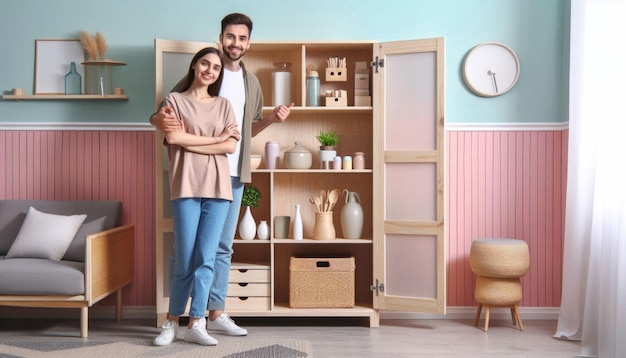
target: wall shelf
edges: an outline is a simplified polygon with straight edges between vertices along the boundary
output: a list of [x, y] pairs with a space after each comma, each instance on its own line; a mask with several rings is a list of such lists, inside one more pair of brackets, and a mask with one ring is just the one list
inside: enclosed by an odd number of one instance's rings
[[128, 101], [128, 95], [75, 95], [53, 94], [45, 95], [47, 94], [40, 94], [38, 95], [4, 95], [1, 97], [5, 100], [14, 100], [18, 101], [25, 100], [113, 100]]

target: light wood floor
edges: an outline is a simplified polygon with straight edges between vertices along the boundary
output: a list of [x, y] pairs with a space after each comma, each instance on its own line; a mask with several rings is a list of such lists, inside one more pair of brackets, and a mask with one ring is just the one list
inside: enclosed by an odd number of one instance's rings
[[[382, 320], [379, 328], [368, 328], [361, 320], [351, 320], [253, 319], [238, 318], [236, 322], [249, 330], [249, 339], [277, 338], [309, 339], [313, 348], [313, 356], [317, 358], [340, 357], [467, 357], [492, 357], [496, 358], [512, 357], [547, 358], [576, 357], [579, 351], [579, 343], [554, 339], [552, 335], [555, 331], [557, 321], [533, 320], [524, 320], [524, 332], [520, 331], [507, 320], [491, 320], [488, 332], [473, 326], [473, 321], [445, 319], [429, 320]], [[0, 341], [60, 339], [69, 340], [82, 340], [78, 336], [78, 319], [63, 320], [9, 319], [0, 318]], [[89, 340], [152, 340], [160, 331], [152, 320], [123, 319], [120, 323], [105, 319], [90, 319]], [[220, 341], [246, 339], [246, 337], [230, 337], [214, 335]], [[180, 338], [184, 334], [181, 327]]]

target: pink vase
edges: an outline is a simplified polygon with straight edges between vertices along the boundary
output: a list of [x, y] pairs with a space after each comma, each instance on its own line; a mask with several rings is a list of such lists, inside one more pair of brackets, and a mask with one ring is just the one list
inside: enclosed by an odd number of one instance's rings
[[280, 156], [280, 150], [278, 142], [274, 141], [267, 141], [265, 147], [265, 153], [266, 169], [275, 169], [278, 167], [278, 163]]

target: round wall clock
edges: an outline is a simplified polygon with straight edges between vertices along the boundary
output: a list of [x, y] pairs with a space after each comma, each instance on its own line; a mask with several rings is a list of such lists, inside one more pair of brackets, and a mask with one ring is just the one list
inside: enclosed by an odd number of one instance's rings
[[494, 97], [505, 93], [511, 89], [517, 81], [519, 76], [520, 68], [519, 60], [513, 50], [507, 46], [503, 44], [495, 42], [488, 42], [476, 46], [467, 54], [464, 61], [463, 70], [464, 81], [470, 89], [479, 96], [488, 97]]

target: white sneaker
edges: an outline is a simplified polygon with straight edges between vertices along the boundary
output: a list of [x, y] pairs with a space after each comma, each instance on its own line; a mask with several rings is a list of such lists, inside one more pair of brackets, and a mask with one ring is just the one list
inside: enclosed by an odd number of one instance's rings
[[187, 329], [185, 336], [185, 341], [196, 343], [201, 345], [212, 346], [217, 345], [218, 341], [207, 333], [205, 326], [205, 318], [202, 318], [194, 323], [190, 329]]
[[207, 330], [217, 332], [225, 335], [234, 336], [244, 336], [248, 334], [247, 330], [238, 326], [226, 313], [223, 313], [214, 321], [207, 320]]
[[158, 346], [164, 346], [169, 345], [175, 340], [177, 331], [179, 326], [179, 324], [171, 320], [167, 320], [163, 323], [161, 332], [153, 341], [153, 345]]

